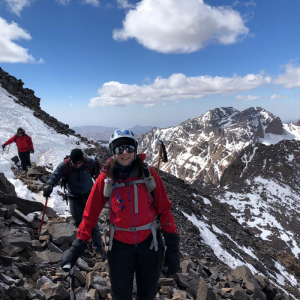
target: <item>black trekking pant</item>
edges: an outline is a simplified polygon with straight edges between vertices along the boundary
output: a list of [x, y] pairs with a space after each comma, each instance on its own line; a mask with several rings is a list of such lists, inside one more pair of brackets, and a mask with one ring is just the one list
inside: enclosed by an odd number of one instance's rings
[[30, 155], [30, 151], [25, 151], [27, 152], [19, 152], [18, 154], [21, 161], [21, 165], [23, 170], [26, 172], [28, 171], [28, 167], [31, 167]]
[[[68, 196], [68, 199], [70, 203], [70, 210], [76, 227], [78, 227], [82, 221], [82, 217], [89, 194], [88, 192], [86, 195], [80, 196], [74, 197], [76, 196]], [[103, 247], [102, 236], [99, 226], [97, 222], [91, 233], [93, 244], [93, 250], [97, 250]]]
[[144, 241], [138, 244], [137, 246], [123, 243], [114, 239], [113, 242], [112, 250], [108, 252], [108, 256], [109, 272], [111, 284], [111, 293], [113, 300], [132, 300], [132, 291], [133, 287], [134, 273], [136, 274], [137, 292], [137, 300], [153, 300], [157, 294], [158, 288], [158, 281], [160, 276], [164, 254], [164, 245], [161, 236], [160, 229], [157, 231], [158, 251], [150, 250], [150, 246], [153, 238], [152, 234]]

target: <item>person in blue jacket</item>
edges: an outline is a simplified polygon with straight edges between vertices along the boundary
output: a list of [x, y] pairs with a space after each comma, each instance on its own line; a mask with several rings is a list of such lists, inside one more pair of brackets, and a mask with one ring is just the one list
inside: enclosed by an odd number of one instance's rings
[[[94, 159], [84, 155], [81, 149], [73, 149], [69, 158], [64, 159], [64, 161], [59, 164], [44, 187], [43, 192], [43, 197], [48, 197], [51, 195], [53, 188], [62, 178], [66, 181], [67, 195], [70, 205], [70, 210], [76, 227], [78, 227], [82, 221], [82, 217], [86, 204], [88, 198], [94, 183], [93, 179], [99, 175], [100, 171], [98, 162]], [[102, 235], [99, 228], [98, 221], [92, 232], [93, 250], [104, 259], [105, 257], [105, 253], [103, 249]]]

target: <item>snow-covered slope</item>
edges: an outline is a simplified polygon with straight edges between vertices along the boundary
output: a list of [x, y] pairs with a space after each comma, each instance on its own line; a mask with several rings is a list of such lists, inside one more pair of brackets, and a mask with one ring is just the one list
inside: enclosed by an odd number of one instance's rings
[[[32, 110], [14, 102], [13, 97], [4, 89], [0, 85], [0, 143], [3, 144], [16, 133], [18, 127], [24, 128], [26, 132], [32, 139], [34, 147], [35, 153], [31, 155], [31, 161], [39, 165], [47, 166], [49, 168], [53, 167], [53, 169], [61, 162], [66, 155], [69, 155], [71, 150], [75, 148], [86, 148], [87, 145], [83, 144], [81, 140], [75, 136], [69, 136], [57, 133], [54, 129], [48, 126], [39, 119], [35, 117]], [[4, 174], [9, 181], [14, 185], [18, 196], [25, 199], [32, 200], [44, 201], [41, 194], [35, 194], [28, 190], [26, 186], [18, 179], [16, 179], [11, 169], [13, 163], [11, 159], [18, 154], [16, 144], [11, 144], [8, 154], [7, 151], [8, 147], [0, 154], [0, 172]], [[59, 213], [64, 213], [68, 208], [60, 196], [56, 195], [58, 187], [56, 187], [48, 203], [49, 206], [54, 208]]]
[[153, 129], [139, 139], [139, 144], [142, 150], [148, 154], [147, 158], [150, 165], [156, 165], [158, 148], [156, 143], [159, 139], [164, 140], [169, 158], [169, 162], [162, 165], [161, 169], [174, 175], [190, 183], [197, 181], [211, 182], [218, 185], [224, 171], [230, 164], [235, 157], [247, 146], [257, 142], [269, 144], [285, 139], [300, 138], [297, 130], [286, 124], [284, 128], [280, 119], [269, 112], [259, 107], [247, 109], [241, 112], [233, 108], [217, 108], [209, 111], [203, 115], [188, 120], [176, 127], [172, 127], [164, 129]]

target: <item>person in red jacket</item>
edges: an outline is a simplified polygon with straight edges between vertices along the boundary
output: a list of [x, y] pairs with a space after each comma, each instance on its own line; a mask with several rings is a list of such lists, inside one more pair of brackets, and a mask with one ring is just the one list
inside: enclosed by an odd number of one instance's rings
[[26, 134], [25, 135], [25, 130], [23, 128], [19, 127], [17, 130], [17, 134], [16, 134], [3, 144], [2, 145], [3, 150], [4, 150], [6, 146], [14, 142], [16, 143], [18, 150], [18, 154], [21, 161], [21, 164], [23, 169], [27, 174], [28, 168], [29, 167], [31, 167], [30, 154], [30, 153], [34, 153], [34, 150], [32, 141], [31, 137]]
[[137, 154], [137, 141], [131, 130], [125, 129], [118, 129], [111, 135], [109, 146], [113, 156], [106, 162], [102, 171], [94, 185], [86, 205], [82, 220], [77, 232], [77, 238], [72, 244], [71, 248], [64, 252], [61, 261], [62, 268], [66, 270], [66, 265], [73, 266], [78, 258], [82, 255], [87, 246], [87, 242], [91, 239], [91, 233], [105, 204], [109, 202], [110, 239], [109, 250], [107, 255], [111, 285], [111, 293], [114, 300], [132, 300], [132, 293], [134, 274], [136, 274], [137, 300], [153, 300], [158, 290], [158, 282], [161, 271], [165, 249], [161, 234], [163, 232], [166, 247], [165, 264], [168, 268], [167, 275], [171, 276], [178, 272], [180, 268], [179, 235], [176, 228], [174, 218], [171, 212], [171, 203], [168, 198], [164, 184], [155, 170], [144, 163], [145, 154]]

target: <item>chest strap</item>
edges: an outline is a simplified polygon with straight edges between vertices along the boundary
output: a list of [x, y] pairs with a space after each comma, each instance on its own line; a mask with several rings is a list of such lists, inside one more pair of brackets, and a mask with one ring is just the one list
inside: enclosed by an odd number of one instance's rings
[[110, 232], [109, 251], [111, 251], [113, 244], [113, 237], [116, 230], [122, 231], [133, 232], [139, 231], [142, 230], [146, 230], [151, 229], [152, 234], [153, 236], [153, 240], [151, 244], [150, 249], [152, 250], [154, 245], [155, 252], [156, 251], [158, 251], [158, 245], [157, 236], [156, 232], [159, 227], [160, 229], [160, 223], [158, 219], [156, 218], [155, 217], [154, 221], [145, 225], [137, 227], [130, 227], [126, 229], [117, 227], [112, 224], [110, 224]]
[[[140, 179], [142, 180], [138, 180], [127, 182], [116, 184], [117, 189], [118, 187], [122, 187], [127, 186], [134, 185], [134, 197], [135, 209], [135, 213], [138, 213], [138, 191], [137, 184], [142, 183], [146, 183], [145, 179]], [[150, 229], [149, 227], [148, 229]]]

